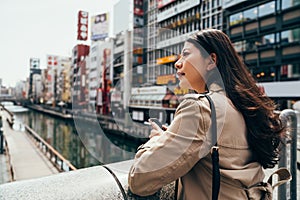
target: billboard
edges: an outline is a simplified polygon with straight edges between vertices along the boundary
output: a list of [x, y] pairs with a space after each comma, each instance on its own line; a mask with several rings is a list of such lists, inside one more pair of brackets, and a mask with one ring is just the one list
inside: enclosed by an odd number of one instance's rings
[[85, 40], [83, 41], [87, 40], [88, 34], [88, 12], [83, 11], [79, 11], [78, 14], [77, 37], [78, 40]]
[[223, 3], [223, 9], [224, 9], [228, 8], [237, 4], [239, 4], [247, 0], [224, 0]]
[[113, 6], [113, 16], [114, 14], [113, 21], [113, 34], [115, 35], [121, 32], [130, 29], [131, 31], [132, 27], [130, 27], [130, 25], [132, 26], [132, 9], [130, 12], [131, 5], [133, 9], [133, 4], [131, 0], [121, 0]]
[[108, 13], [104, 13], [92, 17], [91, 26], [91, 40], [95, 40], [93, 41], [99, 40], [103, 40], [107, 37], [108, 37], [109, 32], [109, 28]]
[[36, 58], [30, 58], [30, 68], [33, 69], [31, 68], [39, 69], [40, 67], [40, 59]]
[[47, 55], [47, 66], [51, 67], [56, 66], [57, 66], [58, 62], [58, 57], [53, 55]]
[[143, 1], [141, 0], [135, 0], [134, 3], [134, 15], [143, 16], [144, 13], [143, 8]]
[[157, 0], [158, 6], [159, 9], [177, 0]]

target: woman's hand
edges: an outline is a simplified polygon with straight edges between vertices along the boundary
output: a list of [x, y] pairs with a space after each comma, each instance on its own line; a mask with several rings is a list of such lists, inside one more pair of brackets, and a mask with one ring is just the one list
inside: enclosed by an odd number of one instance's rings
[[152, 127], [152, 129], [150, 133], [149, 138], [151, 138], [155, 136], [159, 136], [162, 135], [165, 130], [167, 130], [167, 128], [164, 124], [162, 127], [162, 129], [154, 122], [150, 120], [148, 120], [150, 123]]

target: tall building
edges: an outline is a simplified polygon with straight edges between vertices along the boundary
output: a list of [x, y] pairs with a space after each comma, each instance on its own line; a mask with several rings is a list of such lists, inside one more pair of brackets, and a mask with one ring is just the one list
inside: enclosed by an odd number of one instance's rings
[[57, 99], [59, 105], [60, 103], [60, 106], [70, 105], [71, 101], [71, 84], [70, 80], [71, 72], [71, 57], [61, 57], [61, 61], [60, 59], [61, 65], [61, 70], [57, 72], [58, 76], [57, 85]]
[[45, 102], [50, 105], [51, 103], [54, 107], [55, 106], [61, 101], [62, 101], [62, 96], [64, 88], [64, 71], [65, 67], [67, 67], [71, 65], [71, 58], [69, 57], [60, 56], [56, 55], [47, 55], [47, 68], [43, 73], [44, 80], [41, 81], [44, 85], [43, 91], [44, 93]]
[[158, 6], [157, 8], [158, 1], [156, 0], [148, 0], [147, 4], [147, 8], [145, 14], [147, 17], [146, 25], [147, 33], [147, 46], [146, 50], [147, 66], [148, 67], [147, 74], [147, 82], [150, 83], [154, 84], [156, 82], [155, 69], [156, 64], [156, 60], [155, 56], [158, 51], [156, 48], [157, 38], [157, 32], [158, 28], [157, 19]]
[[[159, 51], [157, 51], [154, 59], [156, 64], [155, 69], [148, 74], [153, 77], [157, 77], [156, 84], [163, 85], [176, 83], [175, 76], [175, 71], [174, 64], [177, 60], [180, 52], [183, 46], [184, 41], [186, 40], [189, 35], [199, 30], [201, 22], [200, 17], [201, 0], [195, 0], [185, 1], [181, 0], [173, 1], [162, 1], [158, 6], [157, 19], [158, 27], [159, 27], [158, 31], [156, 49]], [[159, 77], [164, 76], [163, 79]]]
[[39, 95], [40, 92], [41, 94], [41, 84], [40, 79], [41, 73], [40, 64], [40, 60], [37, 58], [30, 58], [30, 67], [29, 84], [28, 97], [33, 103], [33, 101], [36, 102]]
[[225, 10], [224, 14], [225, 20], [225, 25], [224, 29], [233, 42], [236, 49], [245, 61], [252, 73], [264, 88], [268, 96], [278, 99], [282, 109], [290, 106], [293, 100], [300, 98], [300, 93], [297, 91], [300, 86], [300, 48], [299, 44], [300, 40], [300, 0], [267, 0], [259, 1], [255, 0], [247, 1], [233, 1], [225, 0], [223, 6]]
[[[177, 81], [175, 75], [176, 69], [173, 67], [176, 61], [185, 41], [189, 35], [199, 30], [201, 23], [200, 17], [201, 1], [199, 0], [157, 0], [147, 0], [144, 19], [146, 23], [146, 27], [147, 39], [145, 43], [145, 51], [147, 62], [147, 71], [144, 72], [146, 76], [145, 87], [141, 88], [133, 84], [132, 94], [129, 107], [129, 112], [131, 112], [134, 120], [143, 122], [150, 117], [155, 117], [164, 123], [170, 123], [174, 116], [175, 109], [178, 104], [178, 99], [176, 95], [186, 94], [188, 90], [182, 90], [177, 87]], [[212, 16], [212, 13], [207, 14], [207, 18]]]
[[87, 73], [86, 75], [87, 67], [87, 60], [89, 60], [85, 58], [89, 55], [90, 48], [88, 45], [78, 44], [73, 49], [72, 58], [72, 62], [71, 69], [72, 67], [71, 77], [71, 87], [72, 99], [73, 107], [80, 106], [86, 106], [87, 102], [86, 101], [88, 92], [87, 91], [88, 86], [87, 85]]
[[[88, 102], [89, 100], [89, 110], [92, 112], [103, 113], [102, 112], [104, 109], [108, 109], [109, 105], [108, 101], [110, 89], [112, 83], [113, 77], [113, 51], [112, 53], [113, 45], [113, 41], [111, 38], [107, 38], [104, 40], [93, 41], [91, 45], [90, 55], [89, 70], [88, 77], [89, 83], [88, 87], [89, 93]], [[107, 108], [103, 108], [104, 105]], [[103, 109], [101, 112], [100, 111], [100, 109]]]
[[97, 42], [92, 42], [90, 50], [90, 54], [89, 57], [90, 59], [88, 79], [89, 79], [89, 110], [90, 112], [94, 112], [97, 110], [95, 109], [96, 103], [97, 91], [100, 87], [100, 76], [101, 60], [100, 47], [102, 43], [102, 41], [95, 41]]

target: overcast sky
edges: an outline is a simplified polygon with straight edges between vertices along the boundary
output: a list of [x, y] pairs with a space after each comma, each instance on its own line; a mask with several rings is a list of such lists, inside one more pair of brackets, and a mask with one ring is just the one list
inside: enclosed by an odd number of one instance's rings
[[[106, 12], [111, 12], [113, 5], [119, 0], [0, 0], [0, 22], [1, 26], [0, 39], [0, 61], [1, 67], [0, 78], [2, 78], [2, 85], [9, 86], [14, 86], [17, 81], [26, 79], [29, 75], [29, 62], [30, 58], [40, 58], [41, 64], [41, 68], [45, 68], [46, 64], [46, 56], [49, 55], [71, 56], [72, 49], [77, 43], [90, 44], [90, 42], [81, 42], [77, 41], [77, 16], [79, 10], [88, 11], [90, 17], [99, 14]], [[109, 16], [112, 17], [112, 12]]]

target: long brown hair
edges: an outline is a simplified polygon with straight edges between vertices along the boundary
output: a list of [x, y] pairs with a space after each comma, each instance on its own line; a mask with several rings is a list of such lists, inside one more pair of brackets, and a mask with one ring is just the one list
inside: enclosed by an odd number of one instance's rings
[[[278, 163], [279, 157], [279, 146], [284, 130], [283, 126], [278, 114], [275, 114], [276, 105], [270, 98], [263, 94], [257, 85], [255, 80], [242, 60], [234, 48], [228, 36], [219, 30], [213, 29], [207, 29], [198, 32], [190, 37], [187, 41], [192, 43], [199, 48], [203, 56], [207, 56], [214, 52], [217, 55], [216, 70], [218, 70], [221, 76], [226, 94], [231, 100], [235, 106], [243, 115], [247, 128], [247, 139], [250, 147], [254, 154], [254, 160], [258, 161], [264, 168], [273, 168]], [[217, 80], [208, 77], [207, 84], [208, 86]], [[215, 71], [212, 72], [212, 78]]]

